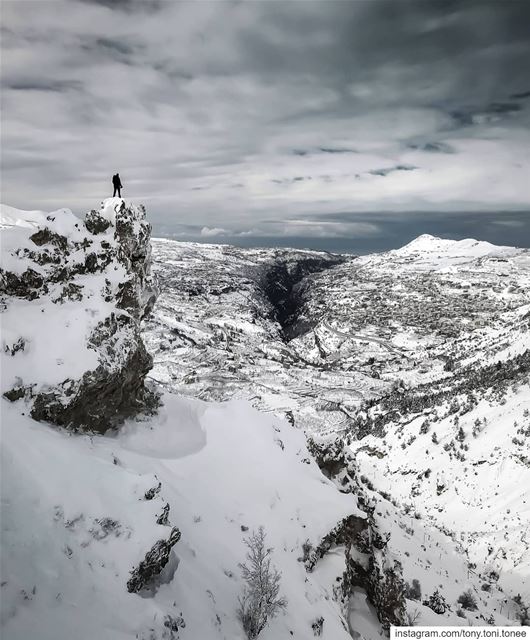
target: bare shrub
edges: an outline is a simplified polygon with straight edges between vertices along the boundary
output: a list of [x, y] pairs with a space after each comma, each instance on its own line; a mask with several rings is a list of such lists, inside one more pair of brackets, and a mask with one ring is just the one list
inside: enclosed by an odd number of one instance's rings
[[249, 640], [256, 638], [270, 620], [287, 606], [287, 599], [279, 596], [281, 575], [277, 569], [271, 565], [271, 556], [273, 549], [265, 547], [265, 533], [264, 528], [260, 527], [257, 532], [254, 532], [244, 541], [249, 550], [246, 557], [248, 562], [239, 565], [245, 585], [242, 594], [239, 598], [238, 618], [241, 622]]

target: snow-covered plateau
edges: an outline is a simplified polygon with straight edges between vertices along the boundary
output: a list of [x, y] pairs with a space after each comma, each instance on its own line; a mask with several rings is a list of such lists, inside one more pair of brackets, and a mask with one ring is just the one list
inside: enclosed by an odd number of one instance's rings
[[[384, 637], [390, 625], [511, 625], [530, 624], [530, 251], [470, 240], [450, 241], [423, 235], [399, 250], [359, 257], [285, 249], [249, 249], [151, 239], [144, 209], [117, 198], [107, 200], [81, 220], [65, 209], [49, 213], [1, 207], [1, 394], [2, 440], [1, 629], [4, 640], [149, 640], [340, 639]], [[240, 614], [248, 541], [262, 526], [272, 573], [277, 569], [282, 603], [256, 637]]]

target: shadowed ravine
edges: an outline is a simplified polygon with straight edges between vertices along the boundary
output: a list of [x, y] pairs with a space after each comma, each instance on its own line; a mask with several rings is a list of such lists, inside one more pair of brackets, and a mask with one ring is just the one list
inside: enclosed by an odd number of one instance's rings
[[262, 291], [273, 309], [273, 317], [281, 327], [283, 339], [287, 342], [310, 329], [308, 321], [300, 317], [304, 305], [305, 297], [304, 293], [310, 286], [310, 275], [322, 272], [344, 262], [344, 258], [330, 255], [329, 257], [304, 257], [293, 262], [292, 258], [285, 260], [280, 258], [268, 265], [263, 275]]

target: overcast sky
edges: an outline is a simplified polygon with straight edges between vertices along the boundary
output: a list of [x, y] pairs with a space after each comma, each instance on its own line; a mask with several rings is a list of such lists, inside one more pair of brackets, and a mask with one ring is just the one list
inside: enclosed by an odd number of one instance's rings
[[526, 0], [388, 0], [264, 1], [2, 0], [2, 201], [13, 206], [49, 210], [66, 206], [81, 214], [111, 194], [111, 174], [120, 171], [125, 197], [145, 204], [157, 235], [250, 245], [278, 244], [360, 252], [400, 245], [424, 232], [456, 238], [474, 236], [499, 243], [530, 246], [530, 2]]

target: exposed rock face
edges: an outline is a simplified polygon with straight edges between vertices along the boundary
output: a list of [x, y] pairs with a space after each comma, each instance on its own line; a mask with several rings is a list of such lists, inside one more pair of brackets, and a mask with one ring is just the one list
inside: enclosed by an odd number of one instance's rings
[[[344, 470], [347, 472], [348, 465], [352, 458], [348, 459], [348, 454], [344, 447], [344, 443], [338, 438], [332, 442], [321, 443], [312, 438], [308, 438], [308, 449], [323, 473], [328, 479], [333, 479]], [[346, 472], [345, 477], [348, 477]]]
[[[108, 199], [100, 210], [88, 212], [84, 223], [65, 210], [47, 216], [38, 226], [19, 226], [3, 231], [7, 251], [3, 251], [5, 267], [0, 272], [6, 330], [3, 395], [10, 400], [27, 399], [32, 417], [70, 428], [102, 432], [114, 427], [126, 418], [157, 406], [157, 396], [145, 386], [145, 378], [152, 366], [152, 357], [147, 353], [140, 334], [140, 321], [148, 315], [156, 299], [156, 289], [151, 273], [150, 225], [145, 219], [145, 210], [118, 199]], [[41, 323], [45, 325], [36, 336], [32, 341], [32, 333]], [[36, 344], [37, 340], [42, 343], [44, 330], [50, 345]], [[31, 345], [23, 350], [15, 348], [20, 342]]]
[[341, 444], [340, 439], [327, 444], [310, 439], [308, 448], [325, 475], [335, 481], [340, 490], [357, 494], [358, 505], [366, 514], [365, 518], [352, 515], [345, 518], [323, 538], [318, 546], [306, 553], [305, 564], [307, 570], [312, 571], [320, 559], [324, 557], [330, 549], [339, 546], [345, 546], [346, 569], [342, 577], [340, 597], [345, 605], [357, 587], [364, 590], [369, 600], [375, 608], [379, 620], [387, 633], [391, 625], [402, 626], [405, 622], [405, 583], [403, 579], [401, 565], [387, 551], [387, 545], [390, 539], [390, 533], [381, 533], [373, 501], [368, 497], [364, 488], [358, 481], [353, 460]]
[[305, 563], [306, 569], [311, 572], [316, 565], [317, 562], [327, 554], [329, 550], [337, 546], [344, 545], [349, 548], [353, 545], [364, 553], [369, 552], [369, 537], [368, 539], [369, 525], [367, 519], [354, 515], [350, 515], [344, 519], [325, 536], [317, 547], [309, 553]]
[[153, 582], [160, 574], [169, 561], [172, 548], [181, 539], [181, 532], [175, 526], [167, 540], [162, 539], [157, 541], [153, 546], [146, 554], [144, 559], [132, 570], [130, 578], [127, 583], [127, 590], [131, 593], [137, 593], [153, 586]]
[[376, 609], [379, 620], [386, 631], [393, 625], [403, 625], [405, 617], [405, 586], [399, 562], [392, 559], [384, 550], [388, 540], [382, 537], [373, 516], [373, 510], [367, 507], [367, 518], [352, 515], [343, 519], [337, 526], [324, 537], [319, 545], [308, 553], [305, 562], [306, 569], [311, 572], [318, 562], [322, 558], [332, 549], [338, 546], [345, 546], [346, 568], [341, 580], [341, 592], [337, 594], [345, 605], [357, 586], [365, 591], [370, 601]]

